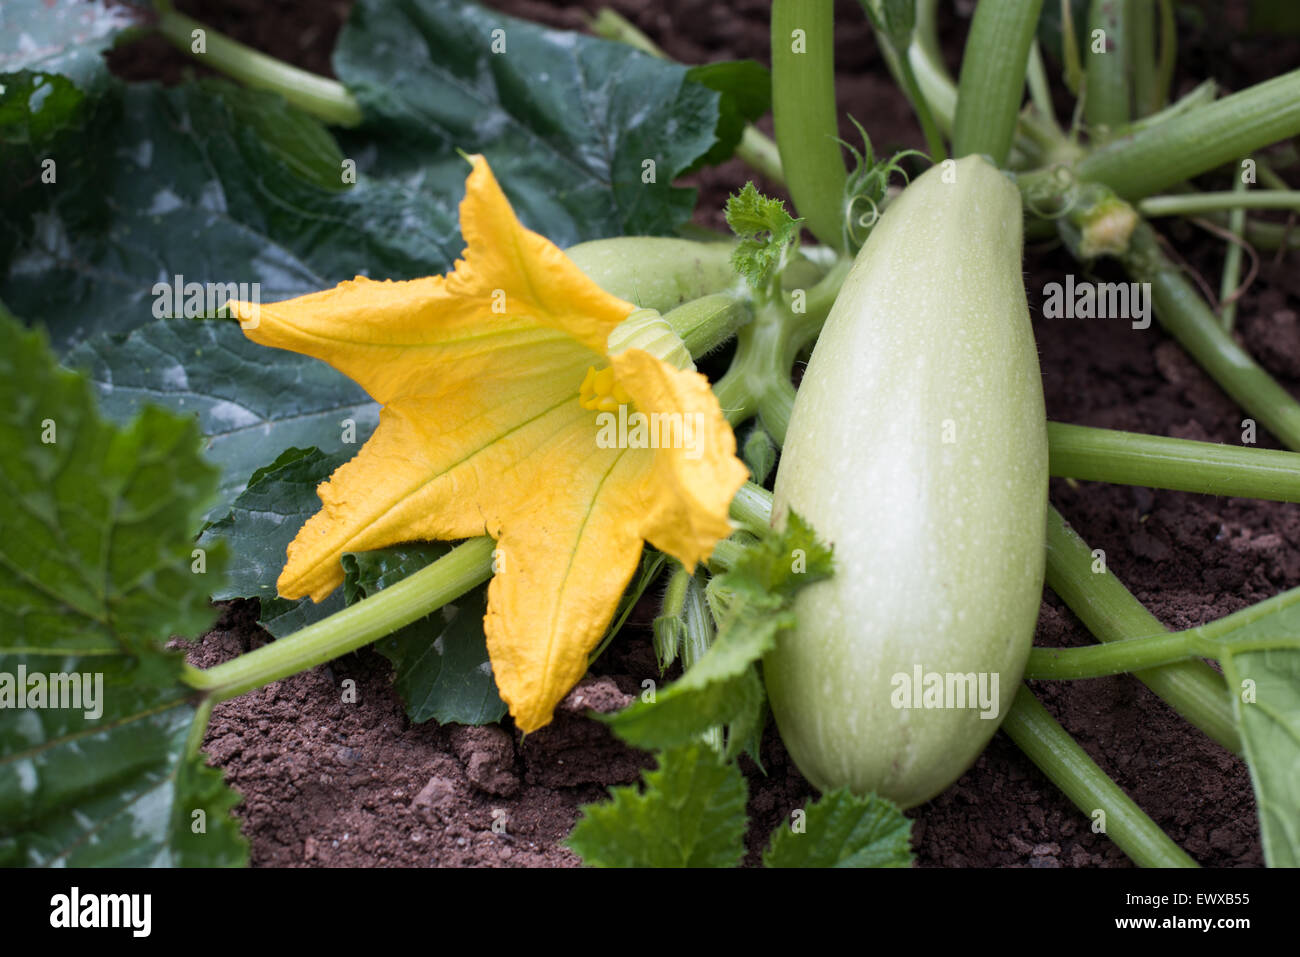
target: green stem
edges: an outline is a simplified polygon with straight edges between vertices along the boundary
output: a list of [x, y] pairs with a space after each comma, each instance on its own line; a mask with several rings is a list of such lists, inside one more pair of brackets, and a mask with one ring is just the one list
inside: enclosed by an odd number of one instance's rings
[[[1256, 156], [1256, 163], [1259, 180], [1271, 189], [1280, 190], [1289, 190], [1290, 186], [1269, 164]], [[1245, 185], [1244, 181], [1238, 181]]]
[[1247, 209], [1275, 209], [1300, 211], [1300, 190], [1247, 190], [1238, 177], [1237, 184], [1232, 191], [1150, 196], [1139, 201], [1135, 206], [1143, 215], [1151, 217], [1176, 216], [1192, 216], [1214, 211], [1231, 210], [1235, 212]]
[[899, 71], [899, 79], [904, 92], [912, 106], [922, 129], [931, 160], [937, 163], [947, 158], [947, 152], [942, 133], [924, 93], [920, 86], [911, 60], [905, 51], [901, 55], [896, 53], [895, 58]]
[[[1279, 223], [1262, 221], [1248, 216], [1245, 225], [1244, 238], [1256, 251], [1265, 252], [1300, 249], [1300, 227], [1293, 223]], [[1215, 224], [1225, 228], [1229, 226], [1231, 221], [1229, 212], [1221, 211], [1213, 211], [1206, 214], [1204, 218]]]
[[1081, 179], [1105, 183], [1123, 198], [1132, 200], [1155, 193], [1300, 132], [1300, 70], [1295, 70], [1178, 116], [1167, 122], [1116, 138], [1087, 156], [1076, 168]]
[[1300, 649], [1300, 635], [1277, 634], [1232, 639], [1231, 632], [1245, 627], [1265, 616], [1300, 602], [1300, 588], [1296, 588], [1207, 625], [1181, 631], [1126, 639], [1103, 645], [1095, 645], [1079, 648], [1035, 648], [1031, 650], [1024, 677], [1031, 680], [1067, 680], [1095, 678], [1153, 668], [1192, 658], [1209, 658], [1221, 661], [1233, 655], [1255, 651]]
[[[1104, 555], [1096, 557], [1055, 508], [1049, 508], [1047, 535], [1047, 583], [1101, 643], [1165, 633], [1166, 629], [1105, 566]], [[1202, 662], [1182, 662], [1134, 672], [1134, 676], [1211, 738], [1233, 753], [1241, 754], [1241, 745], [1231, 707], [1231, 702], [1223, 676]]]
[[1038, 114], [1048, 125], [1048, 129], [1055, 133], [1057, 139], [1063, 138], [1064, 134], [1056, 119], [1049, 82], [1039, 46], [1036, 40], [1031, 44], [1027, 72], [1027, 79], [1031, 100]]
[[[1082, 91], [1085, 81], [1085, 74], [1079, 52], [1079, 40], [1075, 30], [1075, 23], [1071, 4], [1071, 0], [1060, 0], [1060, 20], [1062, 32], [1062, 40], [1064, 80], [1068, 89], [1077, 99]], [[1080, 103], [1076, 103], [1075, 118], [1077, 122]]]
[[597, 36], [627, 45], [658, 58], [667, 59], [666, 54], [644, 33], [620, 14], [610, 8], [601, 8], [595, 16], [587, 19], [588, 28]]
[[739, 328], [752, 320], [751, 300], [741, 292], [731, 293], [717, 293], [696, 299], [664, 314], [664, 318], [682, 339], [692, 357], [699, 358], [711, 352], [733, 337]]
[[771, 13], [772, 104], [775, 135], [788, 188], [796, 209], [814, 235], [823, 243], [840, 251], [845, 248], [843, 203], [847, 175], [839, 143], [834, 81], [833, 6], [830, 2], [807, 2], [803, 0], [774, 0]]
[[736, 155], [747, 165], [773, 184], [784, 188], [788, 186], [782, 164], [779, 150], [774, 140], [764, 134], [752, 124], [746, 124], [742, 134], [741, 140], [736, 149]]
[[330, 616], [263, 647], [205, 671], [190, 668], [184, 673], [187, 683], [206, 692], [214, 701], [223, 701], [326, 662], [360, 648], [444, 606], [491, 576], [494, 544], [490, 537], [470, 539], [420, 571]]
[[196, 708], [187, 737], [185, 752], [187, 757], [192, 757], [198, 754], [201, 749], [207, 726], [210, 720], [212, 710], [216, 702], [214, 698], [205, 695], [199, 702]]
[[1017, 119], [1024, 96], [1028, 58], [1043, 0], [982, 0], [976, 8], [964, 52], [958, 86], [953, 149], [954, 156], [960, 157], [974, 153], [989, 155], [998, 166], [1005, 165], [1016, 130]]
[[735, 521], [757, 533], [770, 526], [772, 507], [772, 493], [751, 482], [746, 482], [735, 495], [730, 507], [730, 515]]
[[[1086, 51], [1084, 116], [1093, 142], [1104, 141], [1113, 132], [1131, 120], [1130, 51], [1133, 42], [1130, 0], [1092, 0], [1089, 13], [1089, 34]], [[1099, 43], [1092, 38], [1098, 30], [1103, 32], [1105, 40]]]
[[1300, 451], [1300, 404], [1245, 352], [1224, 330], [1197, 290], [1160, 248], [1153, 230], [1142, 222], [1132, 234], [1127, 252], [1119, 258], [1134, 280], [1150, 283], [1156, 316], [1166, 330], [1202, 365], [1227, 393], [1289, 448]]
[[1156, 6], [1153, 0], [1130, 0], [1129, 61], [1132, 68], [1135, 115], [1139, 117], [1153, 114], [1163, 107], [1157, 44]]
[[[1220, 305], [1220, 322], [1225, 331], [1230, 334], [1235, 323], [1237, 303], [1235, 298], [1240, 282], [1240, 278], [1243, 249], [1240, 243], [1230, 242], [1227, 247], [1220, 285], [1219, 299]], [[1245, 206], [1238, 206], [1230, 212], [1229, 233], [1239, 239], [1243, 237], [1246, 217]], [[1239, 172], [1234, 178], [1233, 193], [1245, 197], [1247, 190], [1247, 184], [1243, 176]], [[1300, 192], [1292, 192], [1296, 200], [1296, 208], [1300, 208]]]
[[1300, 504], [1300, 453], [1251, 448], [1102, 429], [1053, 422], [1048, 424], [1050, 451], [1050, 471], [1053, 476], [1225, 496], [1246, 497]]
[[1177, 46], [1177, 31], [1173, 0], [1159, 0], [1160, 24], [1160, 35], [1159, 58], [1156, 83], [1160, 104], [1168, 102], [1176, 66]]
[[1210, 79], [1199, 84], [1186, 94], [1173, 103], [1154, 113], [1136, 119], [1117, 132], [1117, 135], [1124, 136], [1156, 127], [1174, 118], [1214, 102], [1218, 94], [1218, 87], [1214, 80]]
[[[290, 103], [330, 124], [347, 127], [359, 126], [363, 118], [359, 104], [342, 84], [292, 66], [244, 45], [177, 11], [167, 9], [159, 13], [158, 31], [183, 52], [226, 75], [251, 87], [278, 92]], [[195, 30], [203, 31], [205, 52], [195, 52]]]
[[1098, 809], [1105, 812], [1105, 832], [1137, 865], [1145, 867], [1195, 867], [1195, 862], [1162, 831], [1105, 773], [1052, 717], [1028, 689], [1022, 685], [1001, 727], [1044, 773], [1082, 811], [1091, 818]]
[[[951, 133], [956, 113], [957, 87], [943, 60], [938, 41], [936, 14], [937, 0], [917, 0], [916, 21], [912, 42], [905, 54], [911, 69], [911, 73], [939, 128], [945, 134]], [[891, 48], [886, 47], [886, 61], [902, 87], [902, 67]]]
[[1027, 680], [1054, 680], [1094, 678], [1152, 668], [1200, 656], [1202, 643], [1196, 635], [1183, 631], [1127, 639], [1107, 644], [1075, 648], [1035, 648], [1031, 650], [1024, 675]]
[[764, 425], [778, 444], [783, 444], [794, 399], [794, 389], [789, 377], [796, 348], [792, 345], [794, 328], [783, 302], [770, 302], [758, 309], [753, 321], [738, 331], [736, 352], [727, 373], [715, 384], [714, 390], [724, 414], [733, 427], [758, 412]]

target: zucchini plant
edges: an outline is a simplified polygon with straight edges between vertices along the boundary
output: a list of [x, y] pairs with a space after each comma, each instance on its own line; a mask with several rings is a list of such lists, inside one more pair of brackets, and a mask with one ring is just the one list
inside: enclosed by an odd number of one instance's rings
[[[1231, 335], [1243, 257], [1226, 255], [1217, 310], [1185, 275], [1154, 221], [1184, 216], [1239, 249], [1294, 250], [1296, 234], [1260, 212], [1300, 207], [1273, 146], [1300, 133], [1300, 70], [1224, 96], [1207, 82], [1172, 100], [1177, 27], [1172, 5], [1008, 0], [977, 2], [956, 80], [938, 52], [937, 0], [859, 0], [887, 63], [917, 117], [928, 151], [876, 155], [869, 114], [846, 143], [835, 98], [835, 16], [829, 3], [773, 0], [769, 71], [750, 60], [686, 67], [608, 10], [580, 37], [451, 0], [356, 1], [327, 79], [270, 58], [171, 8], [87, 6], [73, 19], [40, 0], [13, 0], [0, 53], [0, 265], [0, 476], [13, 501], [0, 515], [0, 707], [24, 712], [0, 723], [0, 864], [228, 865], [248, 861], [231, 790], [202, 752], [209, 717], [224, 702], [373, 643], [390, 661], [409, 720], [541, 730], [612, 641], [648, 643], [660, 665], [628, 708], [598, 717], [625, 743], [657, 753], [658, 769], [584, 810], [567, 843], [591, 866], [736, 866], [746, 855], [747, 789], [773, 723], [796, 765], [822, 795], [775, 830], [760, 859], [768, 866], [905, 866], [912, 862], [908, 810], [944, 791], [1000, 729], [1136, 864], [1196, 863], [1072, 739], [1035, 695], [1034, 682], [1130, 673], [1251, 770], [1267, 863], [1300, 863], [1300, 587], [1200, 626], [1170, 632], [1143, 607], [1047, 501], [1048, 476], [1300, 503], [1300, 404]], [[1022, 237], [1060, 242], [1084, 265], [1108, 257], [1150, 289], [1156, 320], [1286, 452], [1048, 423], [1022, 276]], [[155, 32], [218, 75], [165, 88], [110, 77], [98, 53], [141, 32]], [[210, 668], [192, 666], [168, 639], [200, 636], [214, 621], [208, 600], [253, 599], [272, 641]], [[737, 181], [724, 210], [729, 237], [691, 225], [695, 196], [678, 178], [737, 155], [793, 203]], [[1099, 640], [1086, 648], [1030, 648], [1044, 580]], [[1062, 123], [1047, 64], [1059, 65], [1072, 110]], [[650, 629], [624, 627], [657, 593], [660, 609]], [[772, 109], [773, 139], [753, 125]]]

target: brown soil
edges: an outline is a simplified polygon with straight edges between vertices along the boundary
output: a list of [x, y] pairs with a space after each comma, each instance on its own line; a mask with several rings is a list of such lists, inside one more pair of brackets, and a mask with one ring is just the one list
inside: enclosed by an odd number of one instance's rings
[[[642, 600], [631, 625], [549, 727], [523, 742], [515, 730], [410, 724], [390, 686], [391, 668], [379, 655], [366, 650], [216, 707], [205, 747], [245, 800], [239, 811], [256, 866], [574, 866], [578, 859], [560, 845], [583, 803], [601, 799], [607, 786], [634, 781], [649, 757], [625, 748], [580, 711], [617, 709], [657, 670], [647, 640], [654, 599]], [[1105, 549], [1111, 568], [1165, 625], [1178, 629], [1211, 620], [1300, 583], [1300, 506], [1056, 480], [1051, 498], [1091, 546]], [[1250, 782], [1245, 766], [1189, 726], [1130, 676], [1079, 682], [1039, 683], [1034, 690], [1095, 760], [1202, 865], [1236, 866], [1262, 864]], [[1125, 321], [1035, 320], [1050, 419], [1230, 443], [1241, 441], [1241, 411], [1157, 328], [1134, 333]], [[913, 812], [918, 863], [927, 866], [1127, 867], [1129, 861], [1000, 733], [970, 771], [943, 795]], [[182, 0], [176, 6], [245, 42], [318, 72], [328, 72], [328, 55], [349, 4], [248, 0]], [[677, 58], [695, 63], [743, 55], [766, 61], [766, 2], [611, 2]], [[840, 3], [837, 49], [840, 107], [866, 124], [878, 149], [923, 145], [907, 108], [889, 80], [855, 2]], [[1293, 392], [1300, 392], [1299, 281], [1284, 267], [1268, 266], [1239, 308], [1241, 341]], [[749, 765], [752, 865], [770, 832], [813, 794], [769, 727], [762, 749], [766, 775]], [[1224, 41], [1237, 31], [1210, 26], [1193, 66], [1236, 86], [1272, 75], [1298, 60], [1296, 42]], [[249, 603], [234, 603], [191, 653], [196, 665], [210, 666], [266, 641]], [[114, 67], [123, 77], [176, 80], [193, 66], [158, 40], [114, 52]], [[1086, 644], [1092, 639], [1050, 591], [1040, 612], [1037, 644], [1051, 646]], [[702, 222], [718, 226], [721, 202], [749, 176], [736, 161], [699, 175]], [[1083, 270], [1059, 250], [1030, 249], [1025, 276], [1034, 313], [1044, 285]], [[582, 11], [532, 0], [504, 0], [493, 5], [554, 26], [582, 27]], [[1218, 276], [1216, 245], [1190, 233], [1175, 238], [1207, 276]], [[951, 60], [959, 53], [964, 22], [946, 21], [943, 40]], [[355, 702], [345, 700], [345, 678], [355, 681]]]

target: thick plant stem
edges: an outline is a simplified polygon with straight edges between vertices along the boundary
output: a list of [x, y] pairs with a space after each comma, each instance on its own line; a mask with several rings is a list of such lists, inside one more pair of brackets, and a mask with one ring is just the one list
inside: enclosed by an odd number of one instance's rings
[[731, 518], [744, 526], [757, 532], [770, 526], [772, 508], [772, 493], [752, 482], [746, 482], [734, 496], [730, 509]]
[[492, 538], [482, 537], [464, 542], [433, 563], [406, 578], [326, 618], [263, 647], [205, 671], [190, 668], [185, 671], [185, 681], [217, 701], [226, 700], [323, 663], [360, 648], [444, 606], [491, 576], [494, 546]]
[[733, 336], [737, 330], [751, 320], [752, 313], [748, 296], [738, 293], [717, 293], [696, 299], [664, 314], [664, 318], [680, 337], [693, 358], [699, 358], [719, 347]]
[[1022, 685], [1001, 727], [1059, 789], [1085, 814], [1096, 821], [1098, 811], [1104, 812], [1104, 831], [1134, 862], [1143, 867], [1195, 867], [1196, 863], [1161, 830], [1096, 764], [1056, 721], [1026, 687]]
[[1005, 165], [1011, 147], [1024, 94], [1027, 63], [1043, 0], [982, 0], [976, 8], [964, 52], [959, 80], [952, 153], [958, 158], [971, 154], [987, 154], [999, 166]]
[[[1067, 527], [1061, 513], [1050, 507], [1047, 525], [1047, 585], [1069, 606], [1093, 635], [1103, 642], [1160, 634], [1169, 631], [1106, 569], [1104, 554], [1095, 555], [1076, 533]], [[1224, 677], [1202, 662], [1182, 662], [1135, 672], [1135, 676], [1197, 728], [1233, 753], [1241, 754], [1241, 746]]]
[[1218, 92], [1217, 84], [1211, 79], [1203, 82], [1173, 103], [1152, 114], [1138, 118], [1119, 131], [1119, 135], [1127, 135], [1159, 126], [1173, 118], [1214, 102]]
[[1088, 155], [1078, 164], [1076, 172], [1081, 179], [1104, 183], [1122, 197], [1131, 200], [1150, 195], [1300, 132], [1300, 69], [1269, 80], [1161, 123], [1117, 138]]
[[1131, 119], [1131, 61], [1133, 44], [1130, 0], [1092, 0], [1089, 10], [1089, 35], [1086, 46], [1084, 117], [1094, 141], [1103, 141]]
[[1230, 191], [1151, 196], [1139, 201], [1136, 206], [1139, 212], [1148, 217], [1178, 216], [1189, 216], [1226, 210], [1237, 211], [1248, 209], [1275, 209], [1300, 211], [1300, 190], [1246, 190], [1243, 183], [1241, 188]]
[[[249, 86], [279, 93], [290, 103], [330, 124], [347, 127], [359, 126], [363, 117], [355, 98], [338, 82], [294, 67], [226, 37], [201, 23], [174, 10], [168, 9], [159, 13], [158, 31], [183, 52], [224, 74]], [[197, 47], [196, 31], [201, 31], [202, 47]]]
[[1156, 83], [1161, 105], [1167, 102], [1170, 94], [1176, 64], [1177, 46], [1177, 25], [1172, 0], [1159, 0], [1160, 26], [1160, 37]]
[[828, 0], [774, 0], [771, 13], [772, 101], [775, 136], [787, 184], [797, 212], [820, 242], [839, 250], [845, 249], [844, 196], [847, 175], [838, 139], [837, 110], [834, 85], [833, 6]]
[[1053, 422], [1048, 424], [1050, 451], [1049, 468], [1052, 476], [1176, 490], [1213, 495], [1259, 498], [1274, 501], [1300, 503], [1300, 453], [1245, 447], [1094, 428]]
[[1156, 316], [1163, 326], [1210, 374], [1227, 393], [1289, 448], [1300, 451], [1300, 403], [1285, 390], [1230, 337], [1193, 285], [1159, 247], [1155, 232], [1142, 222], [1131, 235], [1128, 251], [1119, 258], [1134, 281], [1150, 282]]
[[1130, 0], [1129, 15], [1129, 60], [1132, 71], [1134, 114], [1138, 117], [1149, 115], [1161, 110], [1164, 105], [1160, 83], [1160, 68], [1158, 59], [1156, 17], [1157, 12], [1154, 0]]

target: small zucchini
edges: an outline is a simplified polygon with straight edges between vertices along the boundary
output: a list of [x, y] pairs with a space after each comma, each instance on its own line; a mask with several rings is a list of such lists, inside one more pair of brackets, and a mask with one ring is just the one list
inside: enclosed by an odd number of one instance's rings
[[929, 799], [952, 783], [983, 750], [1014, 698], [1032, 640], [1043, 582], [1048, 455], [1043, 392], [1022, 277], [1022, 212], [1017, 188], [985, 160], [973, 156], [932, 168], [910, 185], [888, 209], [857, 257], [808, 364], [794, 407], [775, 486], [775, 520], [796, 509], [835, 548], [835, 575], [800, 592], [797, 628], [783, 635], [763, 664], [772, 709], [788, 750], [806, 778], [823, 790], [846, 786], [860, 793], [875, 791], [906, 808]]

